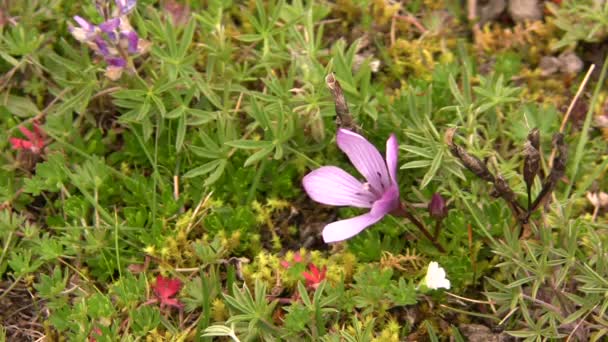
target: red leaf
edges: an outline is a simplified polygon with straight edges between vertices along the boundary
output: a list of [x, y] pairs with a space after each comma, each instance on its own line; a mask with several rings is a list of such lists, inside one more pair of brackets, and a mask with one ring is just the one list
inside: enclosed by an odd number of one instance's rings
[[159, 300], [161, 305], [162, 306], [166, 305], [171, 306], [178, 308], [182, 308], [183, 305], [175, 298], [169, 298], [175, 295], [180, 291], [182, 284], [180, 280], [178, 279], [165, 278], [158, 274], [157, 278], [156, 283], [153, 287], [153, 291]]

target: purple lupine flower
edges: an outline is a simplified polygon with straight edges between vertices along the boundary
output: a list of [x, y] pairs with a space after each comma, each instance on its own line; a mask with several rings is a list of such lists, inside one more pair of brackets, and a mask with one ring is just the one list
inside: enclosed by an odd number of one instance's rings
[[382, 157], [379, 151], [361, 135], [345, 129], [339, 129], [337, 135], [337, 145], [348, 157], [351, 162], [367, 182], [363, 183], [340, 168], [335, 166], [325, 166], [315, 170], [306, 175], [303, 180], [304, 189], [313, 200], [324, 204], [336, 206], [352, 206], [360, 208], [370, 208], [369, 212], [362, 215], [328, 224], [323, 230], [323, 238], [326, 243], [346, 240], [356, 235], [369, 226], [381, 220], [384, 216], [400, 207], [399, 192], [396, 175], [398, 154], [398, 144], [395, 135], [391, 134], [386, 144], [386, 162]]
[[70, 27], [70, 31], [75, 38], [79, 41], [87, 44], [95, 53], [103, 58], [108, 64], [106, 68], [106, 76], [113, 80], [117, 80], [122, 75], [123, 69], [127, 68], [133, 55], [140, 53], [144, 53], [148, 50], [150, 43], [140, 38], [131, 25], [127, 16], [136, 6], [136, 0], [114, 0], [115, 6], [114, 11], [110, 12], [109, 8], [110, 4], [110, 0], [99, 0], [95, 2], [96, 7], [100, 13], [106, 20], [98, 25], [94, 25], [79, 16], [73, 17], [79, 27]]

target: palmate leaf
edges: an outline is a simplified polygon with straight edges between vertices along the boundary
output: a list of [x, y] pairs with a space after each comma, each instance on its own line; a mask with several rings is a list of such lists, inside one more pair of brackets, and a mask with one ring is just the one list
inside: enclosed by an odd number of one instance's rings
[[228, 324], [232, 324], [247, 323], [250, 336], [254, 336], [261, 334], [269, 338], [273, 335], [269, 334], [279, 330], [272, 323], [272, 314], [278, 302], [275, 300], [269, 303], [266, 297], [266, 284], [256, 279], [254, 287], [254, 296], [245, 283], [240, 290], [237, 285], [233, 283], [233, 296], [225, 294], [224, 298], [234, 313], [227, 321]]
[[225, 159], [217, 159], [204, 164], [193, 169], [184, 174], [183, 178], [192, 178], [209, 174], [204, 183], [205, 186], [210, 185], [217, 181], [221, 176], [224, 172], [228, 161]]

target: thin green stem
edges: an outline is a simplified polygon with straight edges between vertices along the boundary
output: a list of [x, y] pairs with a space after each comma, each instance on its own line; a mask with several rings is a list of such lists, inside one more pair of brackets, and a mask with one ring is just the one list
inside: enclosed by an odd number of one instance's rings
[[248, 195], [246, 199], [246, 203], [251, 203], [252, 200], [253, 202], [258, 185], [266, 167], [268, 161], [265, 157], [260, 163], [254, 178], [251, 186], [249, 190]]

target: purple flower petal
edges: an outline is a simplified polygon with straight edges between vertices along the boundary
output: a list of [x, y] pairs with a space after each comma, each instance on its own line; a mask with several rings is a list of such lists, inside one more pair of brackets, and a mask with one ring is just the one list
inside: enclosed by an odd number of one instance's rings
[[120, 34], [127, 39], [128, 45], [128, 52], [132, 54], [137, 53], [138, 49], [138, 43], [139, 39], [137, 33], [134, 31], [127, 31], [129, 32], [124, 32]]
[[397, 184], [397, 175], [398, 153], [398, 143], [395, 135], [391, 134], [386, 144], [386, 161], [389, 173], [393, 184]]
[[125, 67], [127, 63], [126, 63], [125, 59], [118, 57], [108, 57], [110, 58], [106, 58], [106, 62], [110, 65], [116, 67], [121, 67], [121, 68]]
[[368, 141], [360, 135], [345, 129], [339, 129], [337, 135], [337, 143], [340, 149], [347, 155], [351, 162], [377, 192], [384, 192], [391, 183], [386, 164], [378, 150]]
[[109, 34], [112, 33], [119, 27], [120, 23], [120, 18], [115, 18], [108, 20], [99, 25], [99, 28], [104, 32]]
[[379, 221], [390, 212], [399, 206], [399, 195], [397, 186], [393, 185], [383, 194], [382, 198], [373, 203], [372, 209], [368, 213], [348, 219], [334, 222], [327, 225], [323, 230], [322, 235], [325, 243], [342, 241], [350, 238], [358, 234], [363, 230]]
[[110, 53], [106, 42], [100, 37], [96, 37], [94, 41], [99, 50], [100, 54], [107, 57]]
[[334, 166], [326, 166], [315, 170], [306, 175], [303, 180], [303, 185], [306, 192], [313, 200], [324, 204], [338, 206], [352, 206], [362, 208], [370, 208], [376, 199], [374, 195], [363, 189], [363, 184], [342, 169]]
[[383, 216], [391, 212], [396, 209], [400, 206], [399, 197], [400, 199], [398, 185], [391, 185], [387, 190], [387, 191], [383, 193], [382, 197], [375, 202], [374, 203], [370, 211], [374, 215], [381, 215]]
[[74, 16], [73, 19], [85, 30], [91, 32], [93, 32], [95, 28], [96, 27], [83, 18], [79, 16]]
[[365, 214], [351, 218], [334, 222], [327, 225], [323, 230], [322, 234], [324, 242], [327, 243], [342, 241], [350, 238], [360, 233], [361, 231], [379, 221], [383, 218], [383, 215], [374, 215], [370, 212]]

